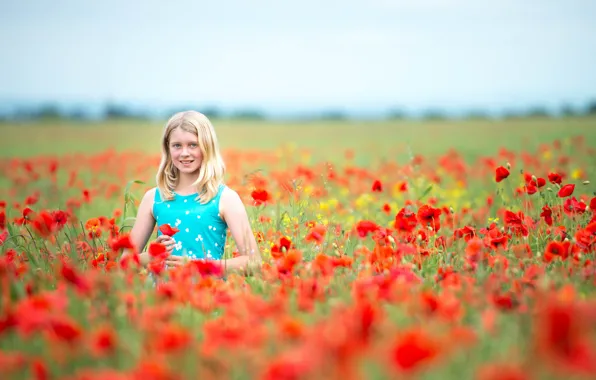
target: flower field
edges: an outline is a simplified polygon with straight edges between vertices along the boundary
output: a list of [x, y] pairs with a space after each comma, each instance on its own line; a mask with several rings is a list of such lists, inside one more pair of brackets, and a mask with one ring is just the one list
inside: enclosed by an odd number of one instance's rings
[[[248, 126], [223, 126], [219, 135], [227, 167], [226, 183], [243, 198], [265, 263], [253, 276], [219, 272], [200, 261], [172, 271], [156, 265], [141, 270], [133, 259], [121, 260], [140, 197], [154, 185], [159, 159], [159, 126], [92, 129], [84, 127], [0, 126], [7, 147], [0, 157], [0, 366], [3, 379], [393, 379], [398, 378], [508, 380], [555, 379], [592, 379], [596, 377], [596, 202], [594, 182], [596, 159], [594, 120], [586, 120], [566, 130], [550, 121], [535, 122], [526, 129], [517, 125], [485, 125], [478, 129], [450, 124], [433, 126], [373, 127], [367, 132], [356, 126], [308, 126], [289, 133], [282, 124], [266, 131]], [[226, 256], [234, 256], [234, 242], [229, 236]], [[160, 278], [156, 287], [150, 276]]]

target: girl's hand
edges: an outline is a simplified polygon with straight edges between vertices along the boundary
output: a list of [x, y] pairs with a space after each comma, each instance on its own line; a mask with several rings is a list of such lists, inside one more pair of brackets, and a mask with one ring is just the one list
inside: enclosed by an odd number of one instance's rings
[[183, 266], [189, 262], [191, 258], [183, 256], [177, 256], [171, 255], [166, 259], [165, 263], [170, 267], [176, 267]]
[[166, 251], [171, 255], [173, 251], [176, 244], [175, 240], [171, 237], [166, 235], [161, 235], [154, 241], [162, 244], [166, 247]]

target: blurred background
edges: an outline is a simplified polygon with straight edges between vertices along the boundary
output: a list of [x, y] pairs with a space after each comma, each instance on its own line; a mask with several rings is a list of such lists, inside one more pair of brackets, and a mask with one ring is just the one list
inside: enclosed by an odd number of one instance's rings
[[119, 118], [161, 121], [177, 110], [192, 108], [216, 118], [265, 120], [426, 119], [463, 119], [578, 116], [596, 113], [596, 2], [592, 0], [445, 0], [241, 1], [143, 1], [3, 0], [0, 6], [0, 118], [5, 121], [51, 119], [91, 121]]

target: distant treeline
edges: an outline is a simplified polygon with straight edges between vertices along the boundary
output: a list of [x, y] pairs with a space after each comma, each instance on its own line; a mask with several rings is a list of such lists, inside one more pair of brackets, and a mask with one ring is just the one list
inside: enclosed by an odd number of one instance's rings
[[[214, 107], [204, 107], [188, 105], [184, 107], [174, 107], [157, 113], [151, 108], [144, 109], [115, 103], [108, 103], [103, 109], [91, 111], [88, 107], [63, 107], [53, 104], [32, 105], [17, 107], [9, 112], [0, 113], [0, 121], [55, 120], [68, 120], [81, 121], [118, 119], [145, 120], [159, 120], [164, 119], [176, 112], [188, 109], [196, 109], [211, 118], [241, 119], [250, 120], [263, 120], [281, 117], [273, 117], [260, 109], [240, 109], [233, 111], [224, 111]], [[590, 102], [584, 107], [574, 107], [570, 105], [563, 105], [557, 111], [551, 108], [538, 106], [529, 108], [525, 110], [505, 110], [498, 114], [488, 112], [481, 110], [471, 110], [467, 112], [450, 113], [437, 108], [428, 109], [424, 111], [409, 113], [397, 107], [384, 112], [379, 112], [373, 115], [364, 116], [354, 115], [338, 109], [330, 109], [326, 111], [296, 113], [281, 118], [290, 119], [313, 120], [346, 120], [360, 118], [396, 120], [400, 119], [443, 120], [451, 119], [540, 118], [596, 115], [596, 100]]]

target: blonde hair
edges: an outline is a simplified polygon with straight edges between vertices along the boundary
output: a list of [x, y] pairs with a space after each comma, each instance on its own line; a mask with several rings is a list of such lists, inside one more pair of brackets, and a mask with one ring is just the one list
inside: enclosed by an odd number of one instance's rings
[[179, 171], [173, 164], [169, 149], [169, 141], [172, 131], [178, 128], [196, 135], [198, 140], [198, 145], [202, 154], [202, 161], [198, 178], [193, 184], [199, 194], [197, 200], [204, 204], [211, 200], [218, 192], [219, 185], [223, 183], [223, 179], [225, 172], [225, 164], [219, 150], [217, 137], [212, 124], [206, 116], [196, 111], [186, 111], [177, 113], [170, 118], [165, 125], [162, 137], [162, 159], [156, 177], [157, 187], [164, 200], [172, 200], [174, 196], [174, 191], [179, 179]]

